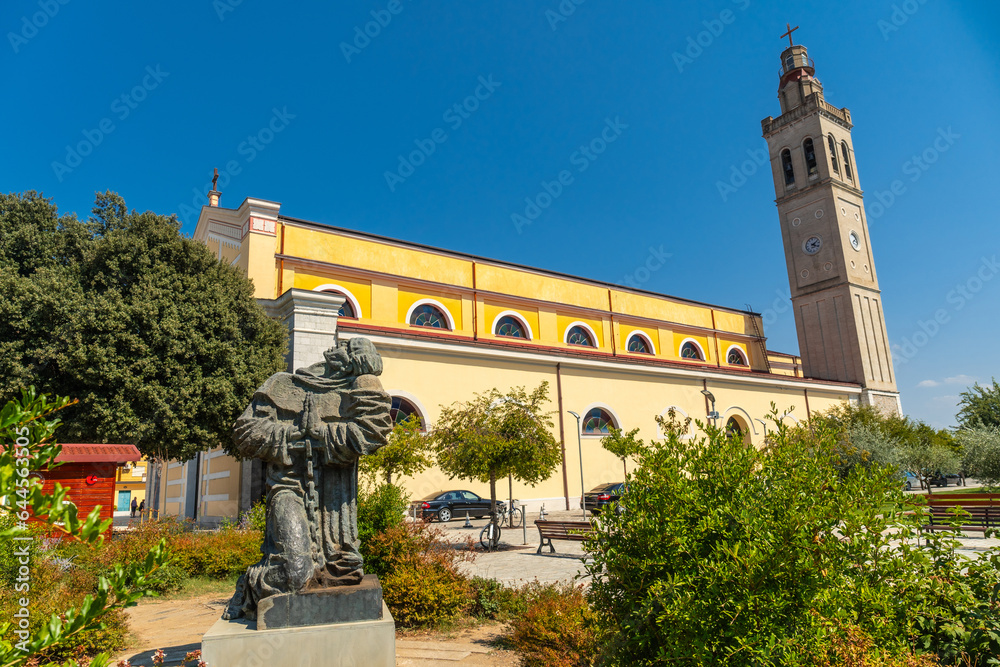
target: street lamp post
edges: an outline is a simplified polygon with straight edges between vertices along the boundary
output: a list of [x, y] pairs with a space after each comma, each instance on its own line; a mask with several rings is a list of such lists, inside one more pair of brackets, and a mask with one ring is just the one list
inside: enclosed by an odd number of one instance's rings
[[581, 420], [581, 416], [577, 413], [573, 411], [567, 411], [576, 418], [577, 425], [578, 445], [580, 464], [581, 490], [581, 507], [583, 518], [586, 521], [586, 510], [584, 501], [585, 491], [583, 470], [582, 451]]
[[713, 427], [715, 423], [720, 417], [719, 413], [716, 411], [715, 406], [716, 401], [714, 396], [708, 389], [704, 389], [700, 392], [707, 397], [711, 404], [711, 409], [707, 417], [713, 422]]

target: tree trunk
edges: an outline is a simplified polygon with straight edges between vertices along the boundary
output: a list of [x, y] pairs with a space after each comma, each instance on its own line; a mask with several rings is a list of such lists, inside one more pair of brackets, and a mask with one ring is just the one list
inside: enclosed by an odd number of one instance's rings
[[622, 459], [625, 476], [627, 477], [627, 463], [625, 458], [623, 457]]
[[[491, 471], [490, 476], [491, 509], [490, 514], [490, 522], [494, 525], [494, 529], [498, 528], [497, 524], [496, 507], [496, 476], [495, 472]], [[492, 552], [492, 542], [490, 542], [490, 549]]]
[[392, 483], [392, 475], [391, 471], [386, 470], [386, 483], [389, 485], [393, 484]]

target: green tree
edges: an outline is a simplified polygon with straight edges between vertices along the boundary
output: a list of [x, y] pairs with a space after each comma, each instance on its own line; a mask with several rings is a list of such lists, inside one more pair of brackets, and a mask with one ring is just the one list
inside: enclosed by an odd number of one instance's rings
[[420, 418], [412, 414], [406, 419], [396, 423], [388, 438], [388, 444], [378, 450], [375, 454], [361, 458], [360, 467], [361, 473], [370, 478], [382, 475], [386, 484], [393, 485], [393, 476], [412, 476], [420, 473], [433, 463], [428, 448], [427, 437], [423, 431]]
[[612, 428], [607, 436], [604, 436], [601, 440], [602, 447], [622, 460], [625, 475], [627, 476], [628, 472], [626, 459], [629, 457], [634, 457], [638, 455], [645, 446], [644, 441], [636, 436], [640, 429], [636, 428], [626, 433], [620, 429]]
[[[101, 521], [99, 507], [93, 509], [87, 517], [79, 518], [76, 507], [67, 497], [67, 489], [56, 483], [52, 493], [42, 493], [42, 482], [30, 473], [57, 467], [56, 458], [62, 450], [53, 437], [60, 422], [53, 414], [74, 404], [64, 397], [50, 400], [44, 395], [38, 395], [33, 387], [24, 391], [19, 400], [10, 400], [0, 411], [0, 442], [4, 446], [0, 456], [0, 498], [7, 499], [0, 505], [1, 525], [14, 525], [0, 531], [0, 540], [29, 544], [34, 538], [25, 524], [31, 517], [44, 523], [47, 529], [72, 540], [88, 544], [100, 544], [112, 520]], [[14, 627], [11, 622], [0, 621], [0, 667], [15, 667], [26, 664], [40, 652], [72, 644], [81, 633], [102, 627], [102, 619], [112, 610], [134, 605], [138, 599], [154, 590], [149, 577], [169, 560], [162, 540], [141, 561], [124, 566], [118, 565], [106, 576], [100, 576], [95, 593], [86, 596], [80, 606], [52, 616], [45, 626], [34, 628]], [[31, 602], [30, 577], [19, 579], [17, 591]], [[107, 656], [98, 656], [90, 665], [97, 667], [107, 665]], [[30, 572], [31, 563], [20, 562]]]
[[544, 412], [548, 399], [548, 382], [543, 383], [529, 394], [523, 387], [516, 387], [505, 393], [495, 389], [479, 394], [467, 403], [456, 403], [449, 407], [444, 407], [431, 436], [439, 467], [450, 476], [490, 483], [492, 521], [496, 522], [496, 480], [509, 475], [518, 480], [534, 485], [548, 478], [555, 471], [561, 460], [561, 447], [550, 432], [553, 426], [550, 412]]
[[63, 437], [79, 441], [135, 443], [145, 455], [186, 460], [198, 452], [218, 445], [231, 446], [231, 426], [261, 382], [283, 366], [284, 334], [281, 326], [268, 318], [254, 298], [252, 283], [235, 268], [217, 259], [202, 243], [182, 236], [176, 218], [128, 211], [122, 198], [112, 192], [97, 195], [92, 219], [83, 223], [70, 216], [59, 216], [52, 202], [33, 192], [0, 196], [0, 401], [15, 397], [24, 386], [35, 385], [45, 392], [79, 397], [79, 404], [65, 410]]
[[965, 427], [972, 427], [980, 424], [1000, 428], [1000, 385], [994, 377], [991, 385], [981, 386], [977, 383], [960, 394], [959, 404], [960, 409], [957, 416], [960, 426]]
[[[602, 654], [595, 662], [606, 666], [677, 665], [708, 666], [903, 665], [932, 664], [909, 659], [914, 649], [936, 655], [945, 664], [987, 664], [1000, 648], [1000, 615], [992, 590], [1000, 584], [999, 551], [971, 560], [954, 552], [953, 534], [926, 535], [917, 546], [924, 508], [908, 506], [894, 470], [879, 465], [855, 466], [845, 477], [839, 468], [840, 432], [819, 427], [789, 429], [774, 412], [766, 444], [752, 448], [715, 427], [703, 427], [705, 437], [681, 438], [686, 429], [660, 422], [666, 440], [651, 442], [638, 454], [621, 514], [603, 515], [585, 549], [593, 558], [585, 564], [592, 578], [588, 597]], [[866, 653], [847, 661], [842, 651], [848, 645]], [[964, 651], [971, 661], [958, 663]]]
[[940, 474], [950, 474], [960, 471], [960, 460], [957, 454], [950, 449], [928, 440], [923, 440], [904, 445], [899, 449], [898, 458], [900, 467], [918, 478], [929, 494], [933, 492], [930, 480]]
[[967, 475], [976, 479], [988, 487], [1000, 487], [1000, 428], [980, 425], [959, 430], [956, 436], [963, 449], [963, 469]]

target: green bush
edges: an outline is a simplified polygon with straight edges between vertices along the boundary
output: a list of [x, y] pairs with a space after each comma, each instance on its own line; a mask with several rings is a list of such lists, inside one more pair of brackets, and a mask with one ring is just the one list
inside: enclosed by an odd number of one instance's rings
[[382, 483], [368, 489], [359, 487], [357, 503], [358, 531], [361, 544], [361, 552], [366, 562], [366, 570], [382, 576], [384, 572], [379, 564], [369, 564], [369, 553], [368, 544], [372, 537], [389, 529], [403, 525], [409, 504], [409, 497], [402, 488], [394, 485]]
[[399, 627], [436, 626], [452, 620], [469, 605], [469, 587], [467, 578], [458, 571], [458, 563], [463, 556], [453, 546], [441, 541], [439, 531], [424, 525], [411, 525], [403, 524], [374, 535], [369, 542], [365, 568], [379, 573], [383, 589], [383, 596]]
[[504, 643], [520, 654], [523, 667], [585, 667], [593, 664], [596, 654], [596, 642], [592, 625], [592, 616], [584, 595], [583, 587], [566, 583], [542, 585], [536, 582], [526, 586], [517, 592], [525, 608], [523, 612], [511, 620], [509, 628], [503, 639]]
[[837, 660], [838, 650], [852, 636], [872, 645], [870, 660], [845, 664], [904, 664], [915, 652], [931, 653], [950, 665], [967, 657], [974, 664], [996, 664], [1000, 649], [1000, 610], [994, 600], [1000, 581], [1000, 555], [994, 550], [971, 562], [955, 553], [950, 534], [923, 535], [923, 547], [915, 545], [922, 513], [907, 504], [893, 469], [877, 465], [853, 467], [845, 476], [839, 471], [838, 432], [821, 428], [790, 431], [777, 420], [764, 448], [759, 450], [712, 428], [702, 439], [681, 439], [679, 429], [661, 421], [667, 439], [643, 451], [622, 500], [623, 514], [602, 516], [586, 549], [594, 557], [587, 567], [593, 578], [589, 596], [603, 659], [608, 665], [690, 664], [695, 665], [812, 665]]
[[472, 604], [468, 612], [473, 616], [482, 620], [494, 620], [505, 621], [517, 615], [524, 613], [526, 609], [526, 599], [517, 588], [506, 586], [497, 580], [475, 577], [470, 581], [470, 593]]
[[165, 565], [159, 569], [150, 576], [149, 580], [152, 590], [161, 595], [177, 591], [183, 587], [184, 580], [189, 576], [183, 569], [174, 565]]
[[243, 513], [240, 519], [239, 526], [240, 528], [257, 531], [264, 535], [266, 524], [266, 503], [265, 499], [261, 499], [252, 504], [251, 508]]

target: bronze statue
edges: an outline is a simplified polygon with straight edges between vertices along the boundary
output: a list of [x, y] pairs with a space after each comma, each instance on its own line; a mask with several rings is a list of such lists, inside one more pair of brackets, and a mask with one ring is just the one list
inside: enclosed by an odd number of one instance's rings
[[325, 351], [324, 361], [291, 373], [276, 373], [263, 384], [235, 425], [234, 443], [244, 457], [263, 459], [267, 468], [266, 526], [261, 560], [241, 576], [223, 619], [256, 618], [258, 601], [269, 596], [360, 583], [364, 575], [357, 534], [357, 474], [359, 458], [383, 447], [392, 426], [390, 416], [391, 401], [377, 377], [382, 372], [382, 360], [372, 343], [365, 338], [353, 338]]

